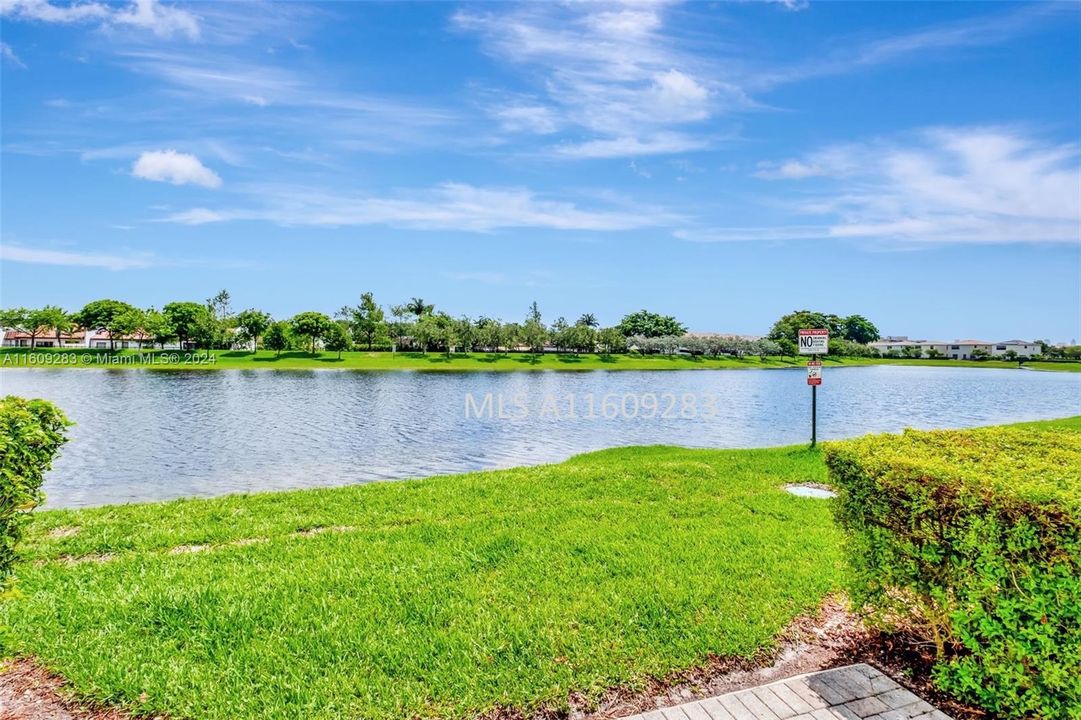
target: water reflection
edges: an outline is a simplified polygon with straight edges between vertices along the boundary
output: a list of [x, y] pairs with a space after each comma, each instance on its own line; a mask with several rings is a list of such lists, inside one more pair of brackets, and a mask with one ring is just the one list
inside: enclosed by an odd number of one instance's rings
[[[6, 370], [0, 371], [0, 392], [55, 400], [78, 424], [45, 484], [49, 506], [80, 506], [274, 489], [323, 486], [557, 461], [580, 452], [620, 445], [664, 443], [700, 447], [752, 447], [798, 443], [808, 440], [809, 393], [802, 370], [660, 372], [518, 373], [363, 373], [328, 371], [268, 372], [257, 371], [151, 372], [125, 370]], [[819, 438], [826, 439], [912, 427], [954, 427], [1081, 414], [1081, 375], [992, 369], [872, 366], [827, 369], [819, 394]], [[604, 396], [640, 398], [648, 394], [696, 397], [700, 412], [694, 417], [626, 417], [621, 410], [609, 418], [599, 411]], [[470, 394], [479, 402], [486, 396], [525, 397], [532, 412], [526, 417], [478, 419], [465, 416], [465, 397]], [[560, 403], [560, 417], [538, 413], [544, 399], [550, 396]], [[708, 395], [715, 399], [715, 413], [708, 417], [700, 405]], [[598, 411], [586, 418], [583, 403], [591, 394]], [[567, 396], [576, 399], [577, 418], [567, 418]]]

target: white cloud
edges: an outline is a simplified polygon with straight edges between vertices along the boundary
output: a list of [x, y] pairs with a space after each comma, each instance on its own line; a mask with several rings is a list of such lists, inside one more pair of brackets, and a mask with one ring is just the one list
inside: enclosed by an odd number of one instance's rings
[[757, 177], [765, 179], [800, 179], [825, 174], [819, 166], [794, 160], [789, 160], [781, 163], [762, 162], [758, 164], [758, 170], [753, 174]]
[[111, 11], [106, 5], [94, 2], [82, 3], [75, 3], [64, 5], [54, 5], [46, 0], [0, 0], [0, 15], [14, 19], [56, 23], [74, 23], [95, 20], [103, 20], [111, 16]]
[[632, 172], [640, 177], [647, 179], [652, 179], [652, 172], [646, 168], [639, 167], [635, 160], [631, 160], [628, 164], [628, 166]]
[[198, 225], [226, 221], [234, 219], [244, 219], [237, 213], [220, 212], [214, 211], [204, 208], [193, 208], [193, 209], [173, 214], [168, 217], [169, 221], [181, 224], [194, 225]]
[[267, 221], [283, 225], [342, 226], [384, 225], [423, 230], [457, 230], [471, 232], [487, 232], [504, 228], [537, 228], [584, 231], [612, 231], [669, 225], [682, 222], [683, 218], [658, 208], [612, 204], [599, 208], [586, 209], [566, 200], [541, 197], [526, 188], [487, 188], [458, 183], [445, 183], [429, 189], [402, 193], [387, 197], [343, 193], [337, 189], [271, 185], [249, 187], [245, 190], [254, 202], [252, 207], [219, 209], [197, 208], [167, 216], [164, 221], [195, 225], [217, 222], [244, 220]]
[[710, 92], [691, 76], [674, 69], [655, 74], [653, 85], [657, 101], [682, 113], [685, 120], [695, 120], [704, 119], [709, 116], [705, 104]]
[[2, 243], [0, 247], [0, 260], [23, 263], [101, 268], [115, 271], [150, 267], [156, 263], [149, 254], [143, 255], [124, 256], [105, 254], [62, 251], [27, 247]]
[[755, 89], [768, 89], [781, 84], [803, 81], [811, 78], [852, 73], [862, 69], [910, 59], [926, 59], [934, 54], [959, 48], [995, 45], [1028, 32], [1042, 23], [1051, 22], [1059, 15], [1076, 12], [1072, 3], [1026, 3], [1016, 8], [931, 26], [910, 32], [857, 42], [846, 39], [834, 48], [824, 47], [814, 57], [795, 64], [762, 70], [747, 76], [746, 85]]
[[560, 130], [560, 123], [555, 113], [547, 107], [540, 105], [511, 104], [493, 108], [491, 112], [499, 120], [503, 130], [514, 133], [525, 132], [540, 134], [550, 134]]
[[222, 180], [214, 171], [206, 167], [195, 155], [170, 150], [142, 152], [132, 167], [132, 176], [148, 180], [171, 183], [175, 185], [193, 184], [209, 188], [219, 188], [222, 184]]
[[10, 45], [5, 42], [0, 42], [0, 56], [4, 61], [24, 69], [27, 67], [18, 56]]
[[578, 158], [611, 158], [671, 154], [703, 149], [709, 144], [707, 139], [684, 134], [667, 132], [645, 137], [632, 135], [605, 139], [593, 140], [576, 144], [563, 144], [555, 146], [554, 151], [559, 156]]
[[[1011, 128], [991, 127], [932, 128], [904, 137], [829, 147], [792, 163], [794, 168], [814, 168], [818, 179], [788, 206], [791, 211], [818, 219], [818, 225], [745, 228], [684, 229], [676, 234], [683, 239], [706, 241], [777, 240], [828, 237], [912, 244], [931, 243], [1081, 243], [1081, 148], [1072, 143], [1052, 143]], [[799, 177], [802, 169], [790, 176]]]
[[198, 39], [201, 33], [197, 17], [186, 10], [161, 4], [156, 0], [133, 0], [129, 5], [121, 6], [105, 3], [90, 2], [55, 5], [47, 0], [0, 0], [0, 15], [13, 19], [68, 24], [99, 21], [106, 26], [129, 26], [149, 30], [159, 37], [170, 37], [176, 34], [184, 35], [193, 40]]
[[175, 34], [183, 34], [194, 40], [200, 36], [199, 23], [195, 16], [188, 12], [174, 7], [162, 5], [155, 0], [135, 0], [128, 9], [116, 12], [112, 18], [112, 22], [123, 25], [129, 25], [150, 30], [159, 37], [169, 37]]
[[784, 6], [786, 10], [795, 11], [800, 11], [809, 7], [809, 0], [770, 0]]
[[675, 231], [673, 235], [677, 238], [691, 242], [704, 243], [748, 242], [757, 241], [783, 241], [824, 239], [830, 237], [830, 227], [822, 225], [816, 226], [740, 227], [696, 229], [683, 229]]
[[480, 34], [489, 53], [520, 68], [534, 79], [540, 99], [528, 105], [528, 118], [541, 118], [540, 122], [506, 123], [508, 112], [513, 120], [522, 113], [520, 101], [513, 99], [490, 110], [507, 132], [549, 134], [558, 130], [578, 130], [579, 139], [549, 148], [560, 157], [615, 157], [678, 152], [708, 145], [708, 139], [686, 137], [680, 142], [663, 142], [656, 139], [688, 134], [676, 127], [708, 120], [715, 112], [743, 105], [746, 99], [734, 84], [705, 80], [709, 74], [705, 61], [680, 49], [680, 39], [665, 34], [663, 4], [638, 3], [557, 5], [553, 3], [518, 6], [509, 11], [459, 12], [454, 19], [458, 28]]

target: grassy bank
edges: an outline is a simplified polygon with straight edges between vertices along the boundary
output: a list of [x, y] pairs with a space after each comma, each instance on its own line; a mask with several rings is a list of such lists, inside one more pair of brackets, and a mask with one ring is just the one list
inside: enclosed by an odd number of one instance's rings
[[582, 455], [562, 464], [399, 483], [38, 514], [20, 578], [22, 597], [0, 608], [8, 652], [31, 656], [68, 679], [79, 696], [176, 718], [338, 718], [467, 717], [496, 706], [524, 708], [563, 703], [573, 690], [594, 694], [698, 663], [708, 655], [749, 656], [765, 646], [793, 617], [813, 609], [840, 582], [840, 551], [826, 502], [790, 496], [780, 488], [785, 482], [825, 479], [819, 455], [803, 449], [709, 451], [648, 446]]
[[[638, 687], [648, 678], [696, 665], [710, 655], [748, 657], [767, 647], [789, 620], [812, 609], [842, 582], [840, 539], [825, 502], [789, 495], [783, 484], [826, 479], [820, 455], [805, 448], [723, 451], [636, 446], [587, 454], [559, 464], [395, 483], [38, 513], [19, 572], [21, 596], [0, 606], [0, 639], [7, 654], [32, 657], [67, 679], [78, 697], [174, 718], [466, 718], [501, 706], [525, 710], [562, 705], [571, 692], [595, 697], [608, 687]], [[1081, 417], [1027, 425], [1081, 430]]]
[[[326, 352], [313, 355], [295, 350], [277, 355], [273, 352], [209, 351], [189, 352], [70, 350], [3, 348], [0, 352], [0, 368], [78, 368], [211, 370], [218, 369], [277, 370], [340, 369], [366, 371], [532, 371], [748, 369], [787, 368], [805, 365], [808, 358], [778, 357], [712, 358], [684, 356], [641, 355], [557, 354], [532, 355], [525, 353], [498, 355], [483, 353], [459, 354], [399, 352], [344, 352], [340, 359], [336, 353]], [[825, 358], [827, 366], [869, 365], [874, 364], [1018, 369], [1017, 362], [993, 360], [982, 361], [843, 358]], [[1025, 365], [1031, 369], [1081, 372], [1081, 362], [1034, 362]]]

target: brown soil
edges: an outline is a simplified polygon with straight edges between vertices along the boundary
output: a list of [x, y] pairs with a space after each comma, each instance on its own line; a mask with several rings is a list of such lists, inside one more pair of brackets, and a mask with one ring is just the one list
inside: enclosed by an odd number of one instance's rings
[[[47, 672], [28, 659], [20, 659], [0, 665], [0, 720], [132, 720], [132, 715], [116, 710], [80, 704], [67, 700], [63, 693], [63, 680]], [[165, 720], [159, 716], [153, 720]]]
[[[597, 703], [575, 694], [569, 698], [569, 709], [542, 709], [529, 715], [512, 708], [498, 708], [482, 716], [482, 720], [608, 720], [755, 686], [810, 672], [861, 662], [871, 664], [958, 720], [989, 720], [985, 713], [959, 703], [937, 691], [930, 683], [931, 658], [924, 647], [907, 635], [884, 635], [866, 630], [856, 617], [846, 610], [842, 600], [828, 598], [816, 616], [797, 619], [784, 634], [776, 650], [750, 659], [712, 658], [699, 667], [648, 682], [644, 688], [634, 691], [616, 689], [605, 693]], [[48, 673], [29, 660], [21, 659], [0, 668], [0, 720], [132, 720], [136, 716], [116, 710], [78, 704], [65, 699], [62, 679]]]

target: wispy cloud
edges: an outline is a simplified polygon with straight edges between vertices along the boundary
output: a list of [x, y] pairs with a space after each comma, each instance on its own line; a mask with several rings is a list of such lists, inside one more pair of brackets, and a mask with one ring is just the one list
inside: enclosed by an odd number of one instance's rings
[[793, 226], [758, 227], [694, 228], [676, 230], [673, 234], [677, 238], [691, 242], [702, 243], [764, 242], [782, 242], [798, 240], [826, 239], [830, 237], [830, 228], [825, 225], [795, 225]]
[[200, 38], [200, 28], [198, 18], [188, 11], [152, 0], [136, 0], [126, 5], [92, 2], [61, 4], [54, 4], [46, 0], [0, 0], [0, 16], [15, 20], [68, 24], [85, 23], [98, 23], [108, 27], [129, 27], [147, 30], [160, 37], [182, 35], [193, 40]]
[[171, 149], [165, 150], [143, 152], [134, 163], [132, 167], [132, 175], [137, 178], [180, 185], [193, 184], [208, 188], [219, 188], [222, 184], [221, 178], [212, 170], [206, 167], [195, 155], [183, 153]]
[[824, 174], [824, 170], [816, 165], [794, 160], [788, 160], [781, 162], [762, 161], [758, 164], [758, 168], [754, 176], [765, 179], [801, 179]]
[[338, 189], [274, 185], [250, 186], [244, 190], [253, 204], [248, 207], [215, 209], [197, 208], [167, 216], [166, 221], [192, 225], [241, 220], [267, 221], [283, 225], [348, 226], [384, 225], [423, 230], [456, 230], [472, 232], [486, 232], [506, 228], [543, 228], [555, 230], [612, 231], [671, 225], [684, 221], [682, 217], [659, 208], [609, 204], [603, 207], [584, 208], [571, 201], [541, 196], [526, 188], [488, 188], [459, 183], [445, 183], [426, 190], [403, 192], [393, 196], [344, 194]]
[[930, 26], [914, 31], [872, 38], [864, 37], [838, 38], [834, 40], [835, 50], [825, 46], [817, 56], [795, 64], [760, 69], [748, 75], [745, 81], [746, 87], [759, 91], [781, 85], [825, 76], [847, 74], [890, 63], [912, 60], [925, 60], [935, 53], [963, 48], [991, 46], [1031, 32], [1065, 13], [1077, 12], [1071, 3], [1027, 3], [1018, 8], [969, 17], [957, 21]]
[[[813, 56], [795, 63], [764, 62], [737, 40], [703, 49], [682, 23], [670, 22], [672, 17], [687, 19], [668, 2], [610, 2], [606, 3], [530, 4], [459, 12], [452, 18], [457, 29], [479, 35], [487, 52], [521, 73], [535, 86], [532, 95], [510, 93], [483, 104], [505, 133], [548, 137], [547, 154], [556, 157], [584, 159], [678, 154], [715, 147], [720, 138], [714, 126], [712, 134], [703, 129], [726, 114], [767, 108], [761, 97], [779, 86], [825, 76], [852, 73], [887, 64], [927, 58], [932, 52], [997, 44], [1031, 31], [1064, 11], [1062, 6], [1035, 5], [982, 15], [901, 34], [834, 38], [818, 46]], [[762, 170], [786, 177], [801, 170], [792, 166]], [[802, 9], [806, 4], [795, 0], [783, 3], [791, 9]]]
[[555, 154], [566, 157], [616, 157], [679, 152], [704, 147], [709, 140], [690, 136], [677, 128], [708, 120], [718, 109], [745, 104], [746, 99], [737, 87], [705, 79], [700, 60], [679, 50], [678, 39], [665, 34], [663, 3], [585, 4], [567, 6], [533, 4], [504, 11], [460, 12], [453, 17], [457, 28], [480, 35], [489, 53], [532, 73], [538, 89], [537, 101], [524, 103], [516, 97], [489, 109], [506, 131], [545, 134], [564, 128], [587, 132], [591, 137], [582, 141], [554, 146]]
[[795, 168], [795, 172], [765, 177], [814, 178], [814, 186], [787, 200], [788, 211], [805, 218], [814, 216], [820, 223], [794, 226], [685, 229], [677, 232], [677, 237], [698, 241], [796, 240], [827, 237], [906, 243], [1078, 243], [1081, 239], [1081, 150], [1076, 144], [1051, 143], [1013, 128], [993, 127], [932, 128], [909, 136], [827, 147], [804, 158], [775, 166]]
[[5, 42], [0, 42], [0, 55], [5, 63], [9, 63], [21, 68], [26, 69], [26, 65], [19, 57], [11, 46]]
[[100, 268], [115, 271], [146, 268], [154, 266], [156, 262], [152, 254], [121, 255], [67, 251], [28, 247], [5, 242], [0, 245], [0, 261], [46, 265]]

